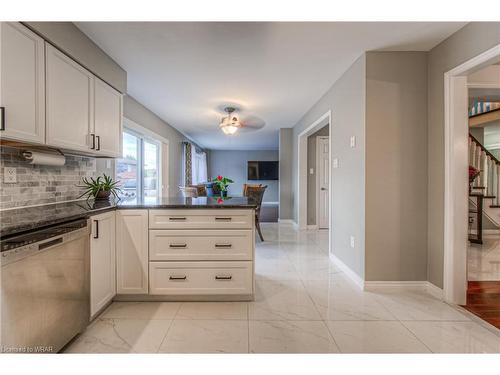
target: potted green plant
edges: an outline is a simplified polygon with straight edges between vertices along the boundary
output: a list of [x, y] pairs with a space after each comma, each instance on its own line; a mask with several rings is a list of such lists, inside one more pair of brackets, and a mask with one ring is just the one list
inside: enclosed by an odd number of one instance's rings
[[105, 174], [103, 176], [99, 176], [95, 179], [92, 177], [89, 178], [85, 177], [82, 178], [82, 185], [77, 185], [77, 187], [84, 188], [86, 189], [79, 197], [87, 196], [87, 200], [92, 197], [97, 200], [106, 200], [110, 198], [111, 194], [118, 199], [118, 193], [122, 191], [117, 185], [120, 181], [113, 181], [113, 179]]
[[229, 184], [234, 183], [234, 181], [226, 177], [219, 175], [211, 181], [213, 183], [214, 193], [220, 194], [221, 197], [227, 197], [227, 189], [229, 185]]

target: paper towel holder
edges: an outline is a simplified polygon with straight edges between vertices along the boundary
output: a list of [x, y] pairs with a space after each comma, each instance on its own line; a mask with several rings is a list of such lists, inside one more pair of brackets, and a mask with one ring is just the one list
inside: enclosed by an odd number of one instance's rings
[[33, 165], [41, 165], [58, 166], [62, 166], [65, 164], [66, 158], [63, 152], [58, 149], [53, 150], [58, 152], [57, 153], [51, 152], [47, 152], [31, 150], [23, 150], [20, 155], [29, 163]]

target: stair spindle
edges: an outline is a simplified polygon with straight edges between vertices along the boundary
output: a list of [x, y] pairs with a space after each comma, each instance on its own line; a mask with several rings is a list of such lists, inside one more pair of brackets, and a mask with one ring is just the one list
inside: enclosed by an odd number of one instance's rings
[[496, 199], [495, 197], [494, 203], [495, 205], [499, 205], [500, 201], [500, 165], [496, 164], [496, 178], [497, 182], [496, 187], [496, 195], [495, 193]]

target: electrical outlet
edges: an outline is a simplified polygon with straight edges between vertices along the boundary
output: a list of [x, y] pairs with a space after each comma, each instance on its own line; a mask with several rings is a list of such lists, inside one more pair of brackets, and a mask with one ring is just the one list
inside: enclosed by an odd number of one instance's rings
[[350, 147], [353, 148], [356, 146], [356, 138], [355, 136], [351, 136], [350, 139]]
[[333, 168], [338, 168], [339, 166], [339, 160], [336, 158], [334, 158], [333, 161]]
[[355, 238], [354, 236], [350, 236], [350, 247], [353, 248], [355, 247]]
[[16, 168], [12, 167], [4, 167], [4, 183], [8, 184], [11, 183], [17, 183], [17, 177]]

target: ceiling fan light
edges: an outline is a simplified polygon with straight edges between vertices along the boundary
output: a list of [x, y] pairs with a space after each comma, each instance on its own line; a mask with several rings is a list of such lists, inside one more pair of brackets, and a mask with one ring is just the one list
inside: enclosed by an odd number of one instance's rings
[[229, 114], [227, 115], [229, 116], [222, 118], [221, 122], [219, 126], [223, 133], [227, 135], [234, 135], [237, 131], [238, 129], [241, 125], [236, 116], [231, 116], [232, 112], [234, 112], [234, 108], [229, 107], [224, 110]]
[[227, 135], [232, 135], [236, 133], [238, 129], [238, 127], [233, 125], [225, 125], [221, 124], [220, 129], [221, 127], [222, 132]]

